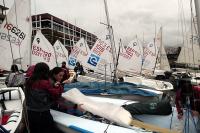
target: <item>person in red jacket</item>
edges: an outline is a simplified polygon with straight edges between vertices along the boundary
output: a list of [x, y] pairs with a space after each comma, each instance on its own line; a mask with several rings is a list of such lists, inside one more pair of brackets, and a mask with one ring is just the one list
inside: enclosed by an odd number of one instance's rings
[[181, 79], [179, 82], [179, 87], [176, 93], [176, 97], [175, 102], [178, 114], [178, 119], [182, 119], [184, 113], [183, 109], [185, 108], [189, 108], [191, 111], [193, 116], [194, 115], [198, 115], [198, 114], [195, 104], [195, 100], [193, 87], [191, 83], [190, 79]]
[[32, 76], [35, 66], [36, 65], [33, 65], [29, 66], [26, 72], [26, 76], [25, 74], [26, 79], [30, 78]]
[[69, 69], [66, 67], [66, 63], [64, 60], [62, 63], [62, 66], [61, 66], [64, 71], [64, 73], [63, 77], [61, 81], [63, 84], [70, 83], [70, 81], [68, 80], [70, 77]]
[[27, 79], [25, 86], [26, 106], [28, 117], [28, 122], [30, 133], [58, 133], [60, 132], [56, 127], [54, 124], [53, 118], [51, 114], [50, 113], [50, 108], [53, 103], [60, 97], [63, 90], [58, 87], [56, 87], [60, 84], [56, 82], [52, 85], [52, 84], [49, 78], [49, 68], [47, 64], [43, 63], [37, 63], [35, 66], [34, 70], [30, 78]]

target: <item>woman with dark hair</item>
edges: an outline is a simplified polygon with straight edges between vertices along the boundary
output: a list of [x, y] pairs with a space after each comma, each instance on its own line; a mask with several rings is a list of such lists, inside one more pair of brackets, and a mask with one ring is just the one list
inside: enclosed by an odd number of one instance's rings
[[11, 67], [11, 71], [7, 77], [5, 81], [5, 84], [9, 87], [21, 87], [23, 89], [24, 84], [25, 82], [25, 78], [22, 72], [21, 74], [18, 69], [18, 66], [15, 64], [14, 63]]
[[60, 67], [57, 67], [53, 68], [50, 72], [50, 78], [53, 84], [57, 82], [58, 83], [60, 84], [62, 79], [64, 75], [64, 70]]
[[[61, 83], [62, 80], [64, 75], [64, 70], [60, 67], [56, 67], [54, 68], [50, 71], [50, 79], [52, 86], [53, 86], [58, 89], [62, 92], [64, 91], [63, 85], [65, 84]], [[57, 100], [53, 105], [52, 108], [56, 110], [60, 110], [61, 109], [60, 107], [64, 100], [65, 99], [60, 98], [58, 99]]]
[[43, 63], [37, 63], [34, 68], [34, 70], [30, 78], [26, 81], [25, 88], [26, 103], [28, 116], [29, 126], [30, 133], [57, 133], [59, 132], [54, 123], [52, 115], [50, 113], [50, 108], [53, 103], [61, 96], [62, 90], [61, 90], [55, 86], [58, 86], [58, 83], [56, 82], [52, 84], [49, 78], [49, 68], [47, 64]]

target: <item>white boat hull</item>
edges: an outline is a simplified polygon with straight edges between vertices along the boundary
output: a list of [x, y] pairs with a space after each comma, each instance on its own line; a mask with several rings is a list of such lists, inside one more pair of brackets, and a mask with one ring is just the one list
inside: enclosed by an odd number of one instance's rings
[[[2, 125], [6, 130], [10, 131], [10, 133], [14, 133], [17, 130], [20, 123], [22, 119], [23, 102], [24, 102], [25, 97], [23, 92], [21, 88], [19, 87], [11, 87], [7, 88], [1, 88], [0, 90], [1, 94], [1, 98], [5, 106], [5, 108], [4, 109], [2, 105], [0, 108], [3, 113], [1, 114], [10, 114], [9, 119], [8, 119], [6, 124]], [[4, 95], [4, 99], [3, 96], [3, 92], [5, 92]], [[10, 95], [9, 93], [10, 91]]]

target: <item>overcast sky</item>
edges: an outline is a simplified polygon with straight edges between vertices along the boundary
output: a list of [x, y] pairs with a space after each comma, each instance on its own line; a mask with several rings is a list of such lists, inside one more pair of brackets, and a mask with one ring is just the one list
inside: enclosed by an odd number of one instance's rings
[[[126, 44], [133, 39], [136, 34], [140, 40], [152, 41], [155, 35], [155, 26], [156, 24], [157, 33], [159, 28], [162, 24], [163, 28], [163, 39], [164, 45], [171, 46], [176, 46], [181, 44], [180, 32], [181, 30], [178, 25], [178, 0], [107, 0], [111, 23], [114, 29], [114, 33], [116, 40], [116, 44], [120, 37], [125, 45]], [[106, 22], [105, 16], [104, 5], [103, 0], [32, 0], [32, 14], [45, 13], [49, 13], [78, 26], [98, 36], [103, 36], [106, 27], [99, 23], [101, 22]], [[190, 0], [182, 0], [185, 14], [188, 26], [189, 27], [190, 14], [189, 3]], [[5, 0], [7, 6], [9, 7], [14, 0]], [[4, 0], [0, 0], [1, 2]]]

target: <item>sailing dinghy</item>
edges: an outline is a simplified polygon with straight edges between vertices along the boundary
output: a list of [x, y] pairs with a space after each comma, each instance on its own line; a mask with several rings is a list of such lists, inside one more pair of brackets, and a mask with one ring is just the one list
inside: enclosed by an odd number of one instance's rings
[[[137, 126], [137, 122], [132, 120], [132, 117], [128, 111], [123, 109], [123, 108], [119, 105], [135, 103], [133, 101], [105, 98], [93, 97], [89, 97], [85, 96], [76, 89], [72, 89], [62, 95], [68, 102], [70, 101], [79, 105], [85, 110], [93, 114], [92, 118], [86, 115], [78, 116], [67, 114], [63, 112], [59, 112], [54, 110], [51, 110], [51, 112], [55, 121], [58, 126], [62, 131], [66, 131], [68, 129], [66, 128], [71, 128], [75, 130], [75, 131], [91, 133], [98, 133], [103, 132], [114, 133], [112, 132], [119, 133], [123, 132], [132, 133], [136, 133], [145, 132], [145, 133], [154, 131], [165, 132], [174, 132], [167, 129], [161, 128], [143, 123], [143, 128], [147, 128], [147, 130], [145, 130], [140, 127], [131, 126], [134, 122]], [[96, 116], [97, 114], [99, 117]]]
[[0, 133], [2, 129], [2, 126], [7, 132], [12, 133], [16, 132], [18, 129], [19, 131], [18, 126], [19, 126], [22, 119], [23, 102], [24, 102], [25, 97], [23, 92], [21, 88], [19, 87], [11, 87], [7, 88], [1, 88], [0, 91], [1, 104], [0, 108], [1, 112], [1, 122]]

